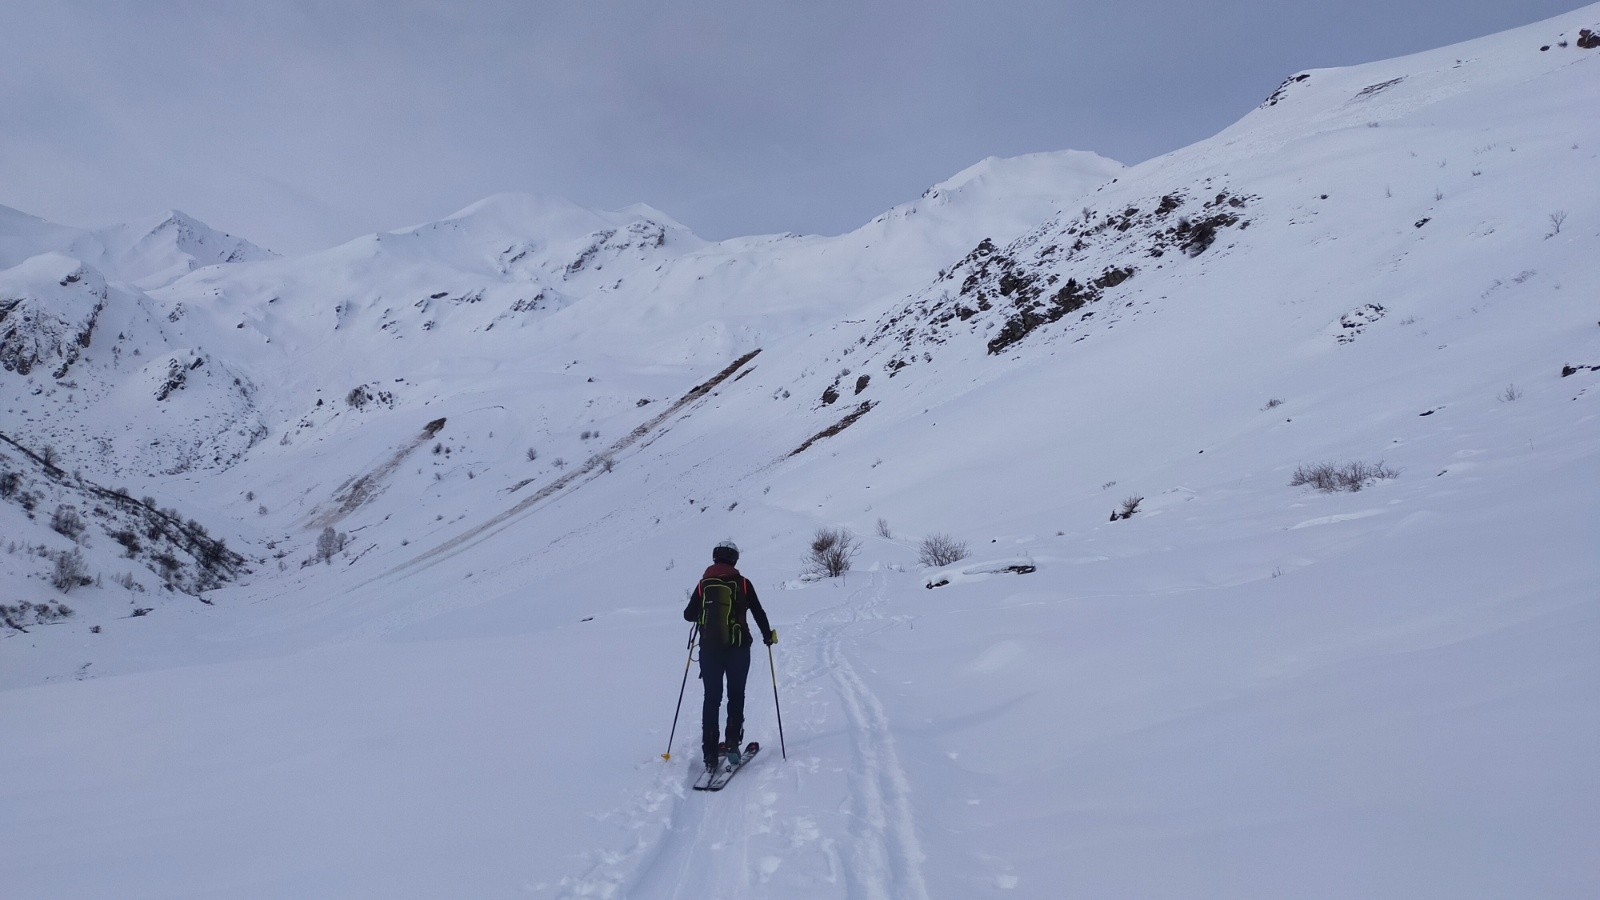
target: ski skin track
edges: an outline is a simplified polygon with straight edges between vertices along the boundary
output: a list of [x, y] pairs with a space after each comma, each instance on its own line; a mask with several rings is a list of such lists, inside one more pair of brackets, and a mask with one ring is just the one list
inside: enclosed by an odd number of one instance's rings
[[[844, 771], [851, 848], [824, 843], [819, 849], [828, 863], [812, 886], [829, 885], [828, 894], [868, 900], [925, 900], [931, 896], [921, 868], [927, 857], [919, 842], [910, 781], [900, 761], [884, 705], [852, 664], [847, 646], [865, 624], [874, 632], [889, 620], [882, 614], [887, 576], [872, 572], [869, 583], [849, 591], [842, 603], [806, 614], [793, 628], [791, 646], [815, 648], [815, 654], [800, 673], [806, 682], [830, 673], [837, 704], [822, 704], [818, 714], [807, 717], [796, 732], [818, 734], [835, 727], [835, 712], [847, 722], [851, 751]], [[672, 809], [655, 841], [640, 833], [632, 850], [608, 853], [584, 877], [566, 882], [562, 897], [643, 897], [760, 896], [762, 884], [752, 882], [749, 837], [761, 831], [760, 806], [749, 800], [760, 788], [749, 788], [718, 802], [691, 805], [679, 780]], [[768, 766], [755, 785], [771, 786], [778, 770]], [[788, 677], [795, 674], [792, 656], [782, 668]], [[631, 872], [621, 871], [630, 855], [636, 859]], [[658, 783], [669, 783], [675, 776], [667, 771]]]
[[890, 723], [880, 700], [857, 673], [843, 647], [854, 623], [862, 619], [883, 620], [885, 575], [875, 571], [870, 586], [851, 593], [842, 608], [851, 612], [850, 620], [824, 632], [821, 654], [825, 665], [832, 674], [849, 723], [856, 765], [849, 771], [853, 808], [854, 864], [846, 867], [851, 897], [925, 899], [930, 896], [920, 867], [926, 858], [917, 836], [909, 781], [897, 753]]

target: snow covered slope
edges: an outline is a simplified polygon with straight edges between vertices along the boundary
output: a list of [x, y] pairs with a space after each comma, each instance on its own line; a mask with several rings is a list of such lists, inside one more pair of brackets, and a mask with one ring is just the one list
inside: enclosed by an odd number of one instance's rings
[[[496, 197], [444, 221], [311, 255], [207, 269], [105, 309], [149, 308], [140, 346], [194, 346], [235, 374], [267, 433], [233, 458], [169, 475], [143, 468], [149, 487], [260, 560], [248, 581], [122, 619], [117, 585], [75, 589], [76, 618], [0, 638], [0, 756], [25, 775], [0, 787], [13, 884], [25, 895], [792, 897], [1592, 896], [1600, 890], [1600, 779], [1593, 770], [1600, 674], [1600, 307], [1600, 128], [1592, 118], [1600, 5], [1550, 21], [1405, 60], [1299, 74], [1216, 138], [1128, 169], [1076, 154], [986, 162], [848, 235], [702, 242], [654, 210], [594, 214], [545, 198]], [[783, 640], [752, 672], [747, 733], [769, 750], [719, 796], [687, 790], [697, 755], [693, 684], [674, 742], [667, 742], [689, 627], [677, 615], [714, 542], [732, 536]], [[100, 282], [61, 259], [9, 274], [67, 354]], [[801, 577], [816, 528], [847, 527], [862, 541], [853, 570], [839, 578]], [[918, 552], [933, 534], [967, 545], [964, 560], [927, 567]], [[30, 600], [49, 588], [7, 554], [7, 584]], [[217, 434], [201, 413], [174, 432]]]

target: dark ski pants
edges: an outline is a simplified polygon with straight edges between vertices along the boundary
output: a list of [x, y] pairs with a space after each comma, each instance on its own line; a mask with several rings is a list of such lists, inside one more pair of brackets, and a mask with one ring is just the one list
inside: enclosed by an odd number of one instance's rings
[[717, 756], [719, 713], [722, 702], [724, 677], [727, 683], [728, 709], [725, 739], [731, 747], [742, 742], [744, 713], [745, 688], [751, 662], [750, 646], [712, 649], [702, 645], [700, 652], [700, 676], [704, 684], [704, 700], [702, 714], [702, 736], [705, 758], [714, 760]]

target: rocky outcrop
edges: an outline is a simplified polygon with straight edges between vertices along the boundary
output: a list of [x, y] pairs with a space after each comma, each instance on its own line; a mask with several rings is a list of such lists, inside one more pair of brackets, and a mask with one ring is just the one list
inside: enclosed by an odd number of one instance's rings
[[37, 369], [47, 370], [54, 379], [63, 379], [84, 350], [91, 345], [97, 320], [107, 304], [107, 283], [97, 272], [69, 257], [53, 253], [33, 258], [3, 274], [10, 276], [0, 283], [0, 367], [25, 377]]

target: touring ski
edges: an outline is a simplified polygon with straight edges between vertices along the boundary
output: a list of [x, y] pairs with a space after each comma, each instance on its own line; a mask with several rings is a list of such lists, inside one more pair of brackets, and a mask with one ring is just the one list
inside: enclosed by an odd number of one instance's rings
[[716, 770], [702, 773], [693, 785], [695, 790], [704, 791], [721, 791], [737, 772], [746, 765], [759, 753], [760, 743], [752, 741], [746, 745], [737, 764], [728, 762], [726, 758], [720, 759]]

